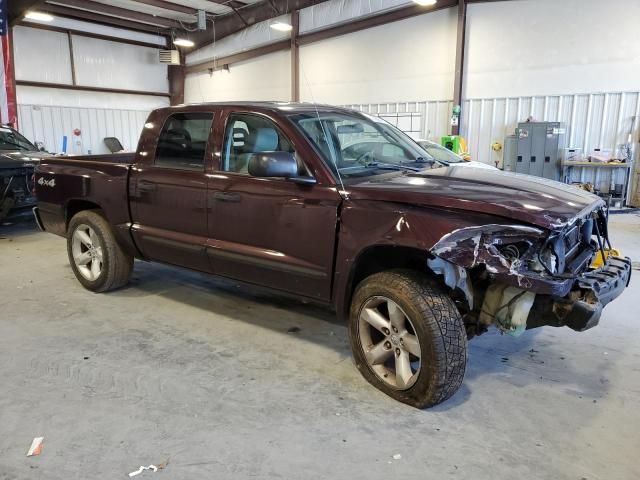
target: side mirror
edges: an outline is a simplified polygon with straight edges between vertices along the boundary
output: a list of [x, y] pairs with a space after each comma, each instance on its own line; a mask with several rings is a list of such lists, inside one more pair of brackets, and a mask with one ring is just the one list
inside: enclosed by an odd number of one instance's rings
[[36, 142], [35, 145], [38, 150], [38, 151], [42, 152], [46, 152], [46, 150], [43, 142]]
[[316, 182], [313, 177], [298, 175], [298, 164], [294, 156], [289, 152], [277, 151], [267, 152], [256, 153], [251, 156], [248, 163], [248, 172], [251, 176], [258, 177], [268, 177], [285, 178], [295, 183], [308, 184], [315, 184]]

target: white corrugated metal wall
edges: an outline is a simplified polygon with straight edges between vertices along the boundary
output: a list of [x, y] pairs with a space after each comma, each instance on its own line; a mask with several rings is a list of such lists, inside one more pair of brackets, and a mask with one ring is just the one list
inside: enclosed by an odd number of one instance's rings
[[[105, 145], [102, 138], [112, 136], [118, 138], [126, 150], [133, 150], [137, 148], [138, 138], [148, 115], [149, 111], [96, 108], [67, 107], [32, 105], [26, 105], [20, 104], [18, 108], [20, 129], [21, 133], [34, 142], [42, 142], [47, 150], [54, 153], [61, 152], [63, 136], [67, 136], [68, 142], [67, 152], [71, 154], [109, 153]], [[81, 136], [74, 136], [73, 131], [80, 128]]]
[[[586, 156], [595, 148], [610, 149], [613, 155], [620, 145], [629, 142], [631, 130], [640, 128], [639, 122], [632, 123], [640, 114], [640, 91], [568, 95], [531, 96], [504, 98], [468, 99], [464, 101], [462, 116], [462, 131], [473, 159], [492, 164], [496, 161], [502, 162], [502, 152], [496, 153], [490, 147], [495, 142], [503, 143], [506, 135], [513, 134], [518, 123], [531, 117], [539, 121], [560, 121], [566, 124], [566, 147], [580, 148]], [[449, 133], [452, 100], [436, 101], [348, 105], [352, 108], [383, 117], [415, 138], [423, 138], [438, 141], [441, 136]], [[584, 169], [579, 181], [596, 182], [595, 173]], [[598, 185], [611, 181], [610, 177], [598, 178]], [[622, 171], [617, 171], [615, 181], [620, 184]]]
[[345, 107], [381, 117], [393, 124], [416, 139], [426, 139], [438, 141], [441, 136], [448, 134], [451, 111], [453, 104], [452, 100], [434, 101], [416, 102], [361, 104], [350, 104]]
[[[67, 136], [67, 154], [108, 153], [102, 138], [113, 136], [118, 138], [126, 151], [137, 148], [138, 136], [150, 110], [169, 105], [168, 88], [167, 66], [159, 63], [156, 47], [135, 45], [73, 34], [73, 63], [68, 34], [21, 25], [13, 28], [15, 50], [19, 131], [30, 140], [43, 143], [49, 152], [62, 153], [63, 137]], [[25, 85], [21, 85], [20, 81], [39, 82], [76, 86], [74, 90]], [[130, 90], [152, 93], [147, 95], [113, 92], [93, 92], [94, 87]], [[80, 22], [76, 27], [91, 33], [97, 27]], [[147, 34], [142, 40], [156, 44], [159, 37]], [[80, 137], [73, 134], [75, 129], [80, 129]]]

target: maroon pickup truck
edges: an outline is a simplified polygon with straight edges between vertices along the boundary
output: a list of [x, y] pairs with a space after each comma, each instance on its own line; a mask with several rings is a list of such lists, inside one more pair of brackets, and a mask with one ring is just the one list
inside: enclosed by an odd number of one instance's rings
[[[420, 408], [438, 404], [453, 395], [462, 383], [467, 362], [467, 340], [493, 326], [512, 335], [544, 325], [584, 330], [597, 324], [604, 306], [623, 292], [631, 276], [630, 260], [611, 256], [605, 204], [598, 197], [569, 186], [539, 178], [453, 164], [434, 159], [409, 137], [380, 119], [346, 109], [310, 104], [268, 103], [216, 103], [156, 109], [147, 119], [136, 153], [47, 159], [36, 170], [38, 206], [33, 210], [41, 229], [66, 237], [71, 267], [80, 283], [89, 290], [103, 292], [126, 285], [135, 259], [156, 261], [214, 274], [333, 306], [348, 323], [355, 364], [369, 382], [397, 400]], [[597, 268], [592, 264], [598, 255], [607, 260]]]

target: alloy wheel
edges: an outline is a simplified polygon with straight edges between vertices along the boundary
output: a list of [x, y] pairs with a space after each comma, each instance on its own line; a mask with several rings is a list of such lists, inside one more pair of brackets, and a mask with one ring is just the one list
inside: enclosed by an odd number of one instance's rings
[[369, 367], [380, 379], [392, 387], [399, 390], [405, 390], [411, 387], [417, 380], [421, 366], [421, 351], [415, 328], [406, 314], [397, 303], [390, 299], [382, 296], [375, 296], [367, 300], [360, 312], [358, 328], [360, 344]]
[[103, 266], [103, 248], [98, 237], [93, 228], [85, 224], [81, 224], [76, 227], [72, 237], [72, 254], [75, 265], [82, 276], [89, 281], [94, 281], [100, 276]]

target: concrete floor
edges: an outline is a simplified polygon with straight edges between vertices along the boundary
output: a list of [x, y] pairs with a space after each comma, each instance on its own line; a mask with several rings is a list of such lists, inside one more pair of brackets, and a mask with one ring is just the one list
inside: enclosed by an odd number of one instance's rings
[[[253, 292], [216, 279], [159, 265], [137, 263], [131, 287], [101, 296], [83, 290], [68, 267], [64, 239], [37, 232], [30, 222], [0, 227], [0, 450], [0, 479], [50, 479], [123, 478], [141, 465], [169, 463], [160, 473], [145, 472], [137, 478], [210, 479], [282, 478], [287, 479], [467, 478], [482, 479], [640, 479], [640, 354], [639, 277], [606, 311], [599, 327], [581, 334], [566, 329], [540, 328], [516, 339], [493, 332], [471, 341], [468, 370], [463, 387], [448, 403], [423, 412], [395, 402], [365, 383], [352, 364], [345, 329], [328, 311]], [[620, 214], [612, 219], [613, 242], [635, 259], [640, 259], [640, 216]], [[44, 452], [36, 458], [24, 456], [33, 437], [45, 436]], [[301, 328], [298, 333], [286, 333], [293, 326]]]

